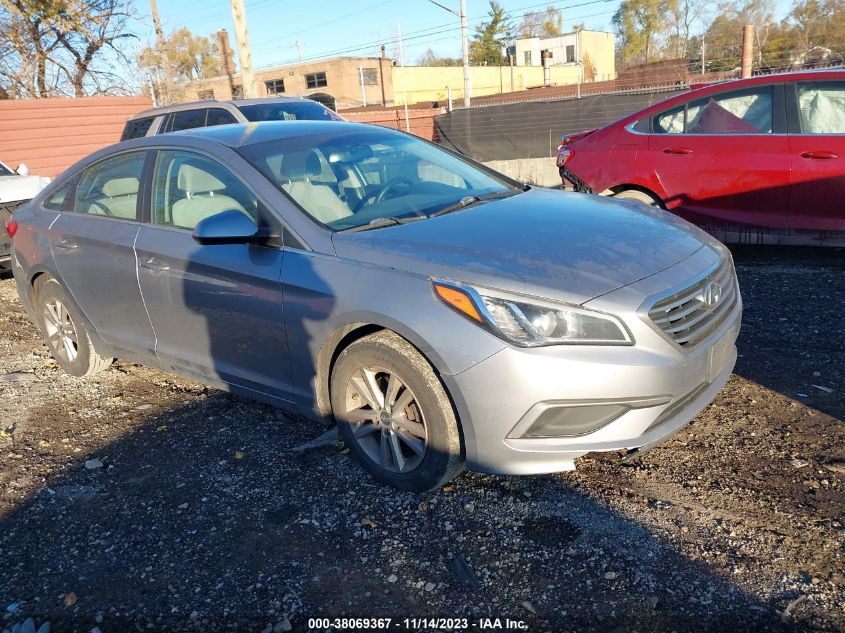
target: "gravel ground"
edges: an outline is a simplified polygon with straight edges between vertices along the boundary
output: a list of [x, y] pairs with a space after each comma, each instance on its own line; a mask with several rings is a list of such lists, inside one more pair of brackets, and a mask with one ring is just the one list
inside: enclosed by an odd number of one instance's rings
[[[124, 361], [91, 380], [60, 374], [18, 303], [11, 279], [0, 283], [0, 630], [25, 622], [30, 633], [49, 620], [53, 631], [309, 630], [308, 618], [353, 616], [395, 618], [432, 616], [467, 618], [475, 630], [484, 616], [517, 619], [530, 631], [845, 631], [845, 398], [845, 252], [835, 250], [743, 249], [734, 253], [747, 307], [736, 373], [712, 406], [667, 444], [626, 465], [605, 456], [582, 459], [578, 472], [551, 476], [507, 477], [466, 474], [437, 492], [420, 496], [375, 485], [337, 444], [300, 452], [293, 449], [325, 432], [319, 425]], [[409, 630], [434, 630], [429, 622]]]

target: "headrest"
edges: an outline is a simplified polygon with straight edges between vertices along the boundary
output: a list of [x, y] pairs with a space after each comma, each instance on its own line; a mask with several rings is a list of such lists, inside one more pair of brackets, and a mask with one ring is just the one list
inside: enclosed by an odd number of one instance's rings
[[281, 165], [281, 177], [293, 180], [300, 180], [319, 176], [322, 172], [322, 166], [318, 155], [314, 149], [307, 149], [286, 153], [283, 158]]
[[177, 187], [189, 194], [201, 193], [222, 190], [226, 188], [224, 183], [217, 178], [203, 170], [186, 163], [180, 166], [177, 179]]
[[127, 177], [123, 178], [118, 178], [107, 181], [102, 188], [102, 193], [106, 196], [112, 198], [121, 196], [137, 194], [139, 187], [139, 179], [132, 177]]

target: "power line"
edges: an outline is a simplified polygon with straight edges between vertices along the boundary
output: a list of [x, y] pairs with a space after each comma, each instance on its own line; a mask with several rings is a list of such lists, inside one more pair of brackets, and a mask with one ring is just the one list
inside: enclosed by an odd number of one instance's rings
[[[370, 49], [383, 44], [398, 44], [398, 39], [387, 40], [364, 43], [341, 49], [307, 57], [300, 60], [284, 60], [278, 63], [262, 67], [268, 67], [293, 63], [297, 61], [311, 61]], [[410, 32], [402, 38], [406, 42], [457, 31], [461, 28], [450, 24], [437, 26]], [[554, 7], [558, 10], [564, 10], [599, 4], [605, 4], [614, 0], [591, 0], [561, 7]], [[513, 11], [522, 11], [543, 6], [547, 3], [542, 3], [524, 6]], [[467, 21], [469, 23], [482, 23], [487, 16]]]
[[[268, 42], [280, 39], [295, 37], [305, 33], [320, 29], [328, 25], [368, 12], [385, 5], [397, 1], [395, 0], [386, 0], [359, 10], [335, 18], [330, 20], [322, 20], [319, 24], [292, 32], [285, 34], [277, 35], [272, 38], [259, 41], [258, 43]], [[267, 0], [273, 3], [277, 0]], [[248, 9], [253, 8], [251, 5]]]

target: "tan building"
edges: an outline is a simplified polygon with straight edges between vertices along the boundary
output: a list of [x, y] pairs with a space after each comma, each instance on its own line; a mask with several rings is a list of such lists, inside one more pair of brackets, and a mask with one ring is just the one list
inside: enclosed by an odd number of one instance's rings
[[615, 59], [615, 33], [583, 29], [551, 38], [542, 38], [536, 37], [516, 40], [515, 45], [516, 49], [515, 62], [518, 67], [526, 67], [571, 68], [578, 69], [581, 82], [612, 80], [616, 78]]
[[[462, 103], [464, 89], [463, 78], [463, 68], [459, 66], [454, 67], [396, 66], [393, 70], [393, 82], [396, 105], [403, 104], [406, 98], [409, 104], [422, 103], [436, 103], [441, 106], [446, 106], [450, 94], [455, 105]], [[471, 66], [470, 71], [472, 97], [481, 97], [523, 90], [548, 85], [563, 85], [579, 83], [580, 70], [577, 66], [554, 67], [546, 69], [538, 67], [478, 66]]]
[[[375, 104], [393, 105], [392, 60], [381, 58], [359, 57], [340, 57], [325, 60], [256, 70], [254, 74], [258, 95], [269, 96], [279, 95], [308, 97], [322, 102], [335, 109], [340, 109]], [[240, 98], [243, 93], [240, 76], [235, 74], [231, 76], [225, 75], [191, 83], [185, 87], [185, 100], [191, 100], [212, 98], [221, 99]]]
[[[280, 95], [309, 97], [338, 110], [348, 109], [371, 105], [434, 104], [446, 106], [450, 95], [456, 104], [463, 99], [463, 68], [459, 66], [441, 67], [396, 66], [391, 59], [366, 57], [339, 57], [319, 61], [260, 69], [254, 73], [258, 95], [267, 96]], [[471, 66], [470, 71], [472, 97], [478, 97], [523, 90], [546, 85], [563, 85], [616, 79], [613, 33], [582, 30], [555, 38], [531, 38], [516, 41], [516, 66]], [[185, 88], [184, 100], [240, 98], [243, 94], [240, 75], [224, 75], [190, 83]]]

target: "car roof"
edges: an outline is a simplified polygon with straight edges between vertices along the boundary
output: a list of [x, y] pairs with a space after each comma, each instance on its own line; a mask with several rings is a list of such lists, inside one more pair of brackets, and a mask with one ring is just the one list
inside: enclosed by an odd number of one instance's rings
[[66, 170], [57, 180], [64, 180], [91, 164], [115, 154], [128, 151], [158, 149], [164, 147], [182, 147], [190, 150], [209, 151], [213, 153], [220, 147], [234, 149], [267, 142], [304, 137], [313, 135], [342, 136], [359, 133], [378, 134], [405, 134], [394, 129], [368, 124], [339, 121], [313, 120], [296, 120], [292, 121], [273, 121], [230, 124], [206, 127], [150, 136], [140, 137], [119, 142], [101, 149], [85, 157]]
[[343, 121], [308, 120], [296, 120], [294, 121], [267, 121], [194, 128], [155, 137], [146, 137], [152, 140], [158, 138], [160, 143], [166, 142], [167, 138], [178, 135], [184, 137], [199, 137], [215, 141], [231, 148], [242, 147], [268, 142], [320, 134], [337, 134], [377, 130], [390, 133], [391, 129], [366, 124]]
[[225, 100], [209, 99], [175, 104], [151, 108], [138, 113], [129, 118], [128, 121], [166, 114], [172, 112], [176, 112], [201, 108], [218, 107], [224, 107], [229, 106], [236, 107], [247, 105], [298, 102], [310, 102], [322, 105], [315, 101], [306, 98], [291, 96], [277, 96], [275, 97], [270, 97], [230, 100]]
[[751, 77], [743, 78], [734, 78], [715, 82], [696, 84], [692, 83], [692, 89], [697, 90], [719, 86], [734, 85], [777, 83], [785, 82], [791, 79], [805, 80], [809, 78], [817, 78], [824, 79], [832, 76], [836, 76], [840, 78], [845, 78], [845, 71], [841, 68], [832, 68], [828, 69], [808, 69], [797, 71], [793, 71], [755, 75]]

